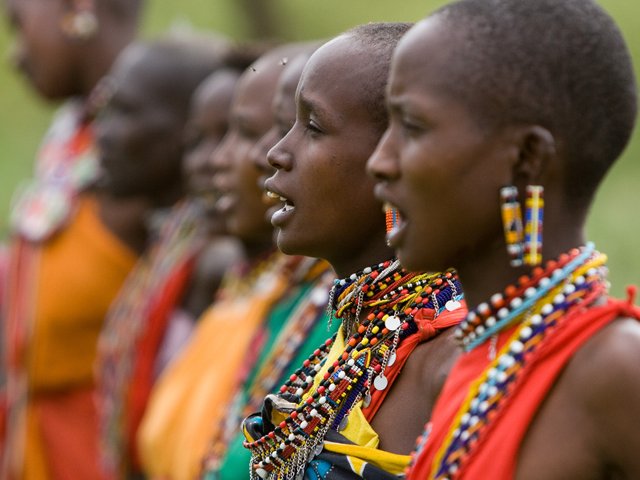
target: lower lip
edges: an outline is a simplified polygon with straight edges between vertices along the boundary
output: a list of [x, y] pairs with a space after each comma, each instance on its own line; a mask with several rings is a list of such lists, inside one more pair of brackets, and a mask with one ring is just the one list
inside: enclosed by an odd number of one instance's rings
[[295, 207], [290, 208], [286, 210], [284, 207], [280, 207], [275, 211], [271, 217], [271, 222], [274, 227], [282, 227], [288, 222], [295, 212]]

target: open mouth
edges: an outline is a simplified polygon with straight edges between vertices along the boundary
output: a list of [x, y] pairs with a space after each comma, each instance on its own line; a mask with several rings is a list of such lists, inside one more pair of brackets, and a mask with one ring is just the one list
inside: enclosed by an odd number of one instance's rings
[[267, 214], [270, 218], [272, 225], [279, 227], [283, 226], [295, 209], [295, 205], [291, 200], [277, 192], [276, 192], [266, 187], [265, 194], [269, 200], [273, 202], [274, 206], [270, 208]]
[[294, 209], [294, 204], [286, 198], [270, 190], [266, 190], [266, 196], [270, 199], [275, 203], [282, 202], [283, 204], [282, 208], [277, 210], [284, 212], [282, 213], [288, 212]]
[[386, 227], [386, 235], [387, 245], [393, 248], [398, 247], [401, 241], [406, 224], [405, 217], [398, 208], [389, 201], [385, 201], [383, 205], [383, 211], [385, 215]]

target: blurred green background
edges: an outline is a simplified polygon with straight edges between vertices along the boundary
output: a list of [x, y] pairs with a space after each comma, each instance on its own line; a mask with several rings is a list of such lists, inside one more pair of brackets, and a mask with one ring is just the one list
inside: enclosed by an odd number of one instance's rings
[[[441, 0], [326, 0], [321, 1], [301, 0], [148, 0], [143, 26], [143, 36], [152, 37], [171, 28], [190, 25], [197, 29], [214, 30], [237, 39], [255, 38], [268, 34], [286, 40], [330, 37], [354, 25], [371, 21], [416, 21], [447, 1]], [[590, 216], [588, 227], [589, 236], [601, 250], [609, 254], [613, 291], [620, 296], [626, 284], [640, 281], [640, 251], [637, 242], [640, 231], [638, 212], [640, 205], [640, 166], [636, 160], [640, 155], [640, 129], [636, 128], [631, 144], [603, 185]], [[13, 189], [22, 180], [30, 175], [33, 157], [55, 106], [46, 104], [32, 94], [25, 82], [14, 73], [6, 60], [0, 64], [0, 236], [6, 234], [8, 212]], [[618, 22], [632, 51], [637, 73], [640, 77], [640, 3], [636, 0], [600, 0], [602, 4]], [[0, 27], [0, 51], [8, 52], [11, 39], [5, 20]]]

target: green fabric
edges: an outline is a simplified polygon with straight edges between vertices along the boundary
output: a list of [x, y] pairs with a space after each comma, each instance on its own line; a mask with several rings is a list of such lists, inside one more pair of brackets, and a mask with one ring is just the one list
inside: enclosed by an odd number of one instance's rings
[[[227, 454], [222, 463], [221, 468], [217, 474], [212, 472], [203, 477], [207, 480], [214, 480], [221, 479], [234, 480], [249, 479], [249, 465], [251, 456], [248, 450], [243, 447], [244, 437], [240, 429], [237, 435], [233, 438], [228, 447]], [[316, 323], [309, 333], [308, 337], [304, 343], [300, 348], [297, 355], [291, 363], [290, 370], [285, 372], [281, 380], [277, 385], [281, 385], [287, 377], [291, 375], [313, 352], [319, 346], [336, 332], [340, 322], [334, 321], [331, 330], [327, 328], [329, 318], [325, 313]], [[266, 351], [260, 358], [257, 366], [251, 373], [250, 378], [254, 378], [256, 372], [267, 353]], [[297, 297], [297, 302], [303, 298], [303, 294]], [[244, 391], [245, 395], [249, 388], [245, 387]], [[309, 287], [305, 289], [305, 293], [309, 291]], [[246, 385], [251, 385], [248, 381]]]

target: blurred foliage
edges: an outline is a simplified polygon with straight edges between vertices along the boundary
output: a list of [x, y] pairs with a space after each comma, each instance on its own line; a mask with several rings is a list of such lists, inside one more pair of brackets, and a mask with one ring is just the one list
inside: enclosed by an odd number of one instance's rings
[[[301, 0], [148, 0], [143, 27], [143, 36], [152, 37], [172, 28], [192, 28], [217, 31], [236, 39], [254, 38], [259, 31], [274, 32], [273, 37], [290, 40], [330, 37], [354, 25], [371, 21], [416, 21], [447, 1], [441, 0], [403, 0], [397, 3], [386, 0], [325, 0], [321, 1]], [[589, 238], [593, 239], [601, 250], [609, 253], [615, 294], [622, 294], [624, 284], [640, 280], [640, 250], [636, 241], [640, 233], [637, 211], [640, 199], [639, 187], [640, 167], [635, 160], [640, 156], [640, 131], [637, 127], [632, 143], [604, 183], [591, 213], [588, 225]], [[34, 96], [25, 83], [12, 71], [7, 61], [0, 64], [0, 234], [6, 231], [6, 222], [12, 191], [19, 182], [30, 174], [33, 157], [50, 118], [54, 106], [45, 104]], [[628, 0], [601, 0], [601, 4], [615, 17], [624, 33], [635, 60], [636, 70], [640, 75], [640, 3]], [[0, 51], [9, 52], [10, 34], [5, 23], [0, 28]]]

